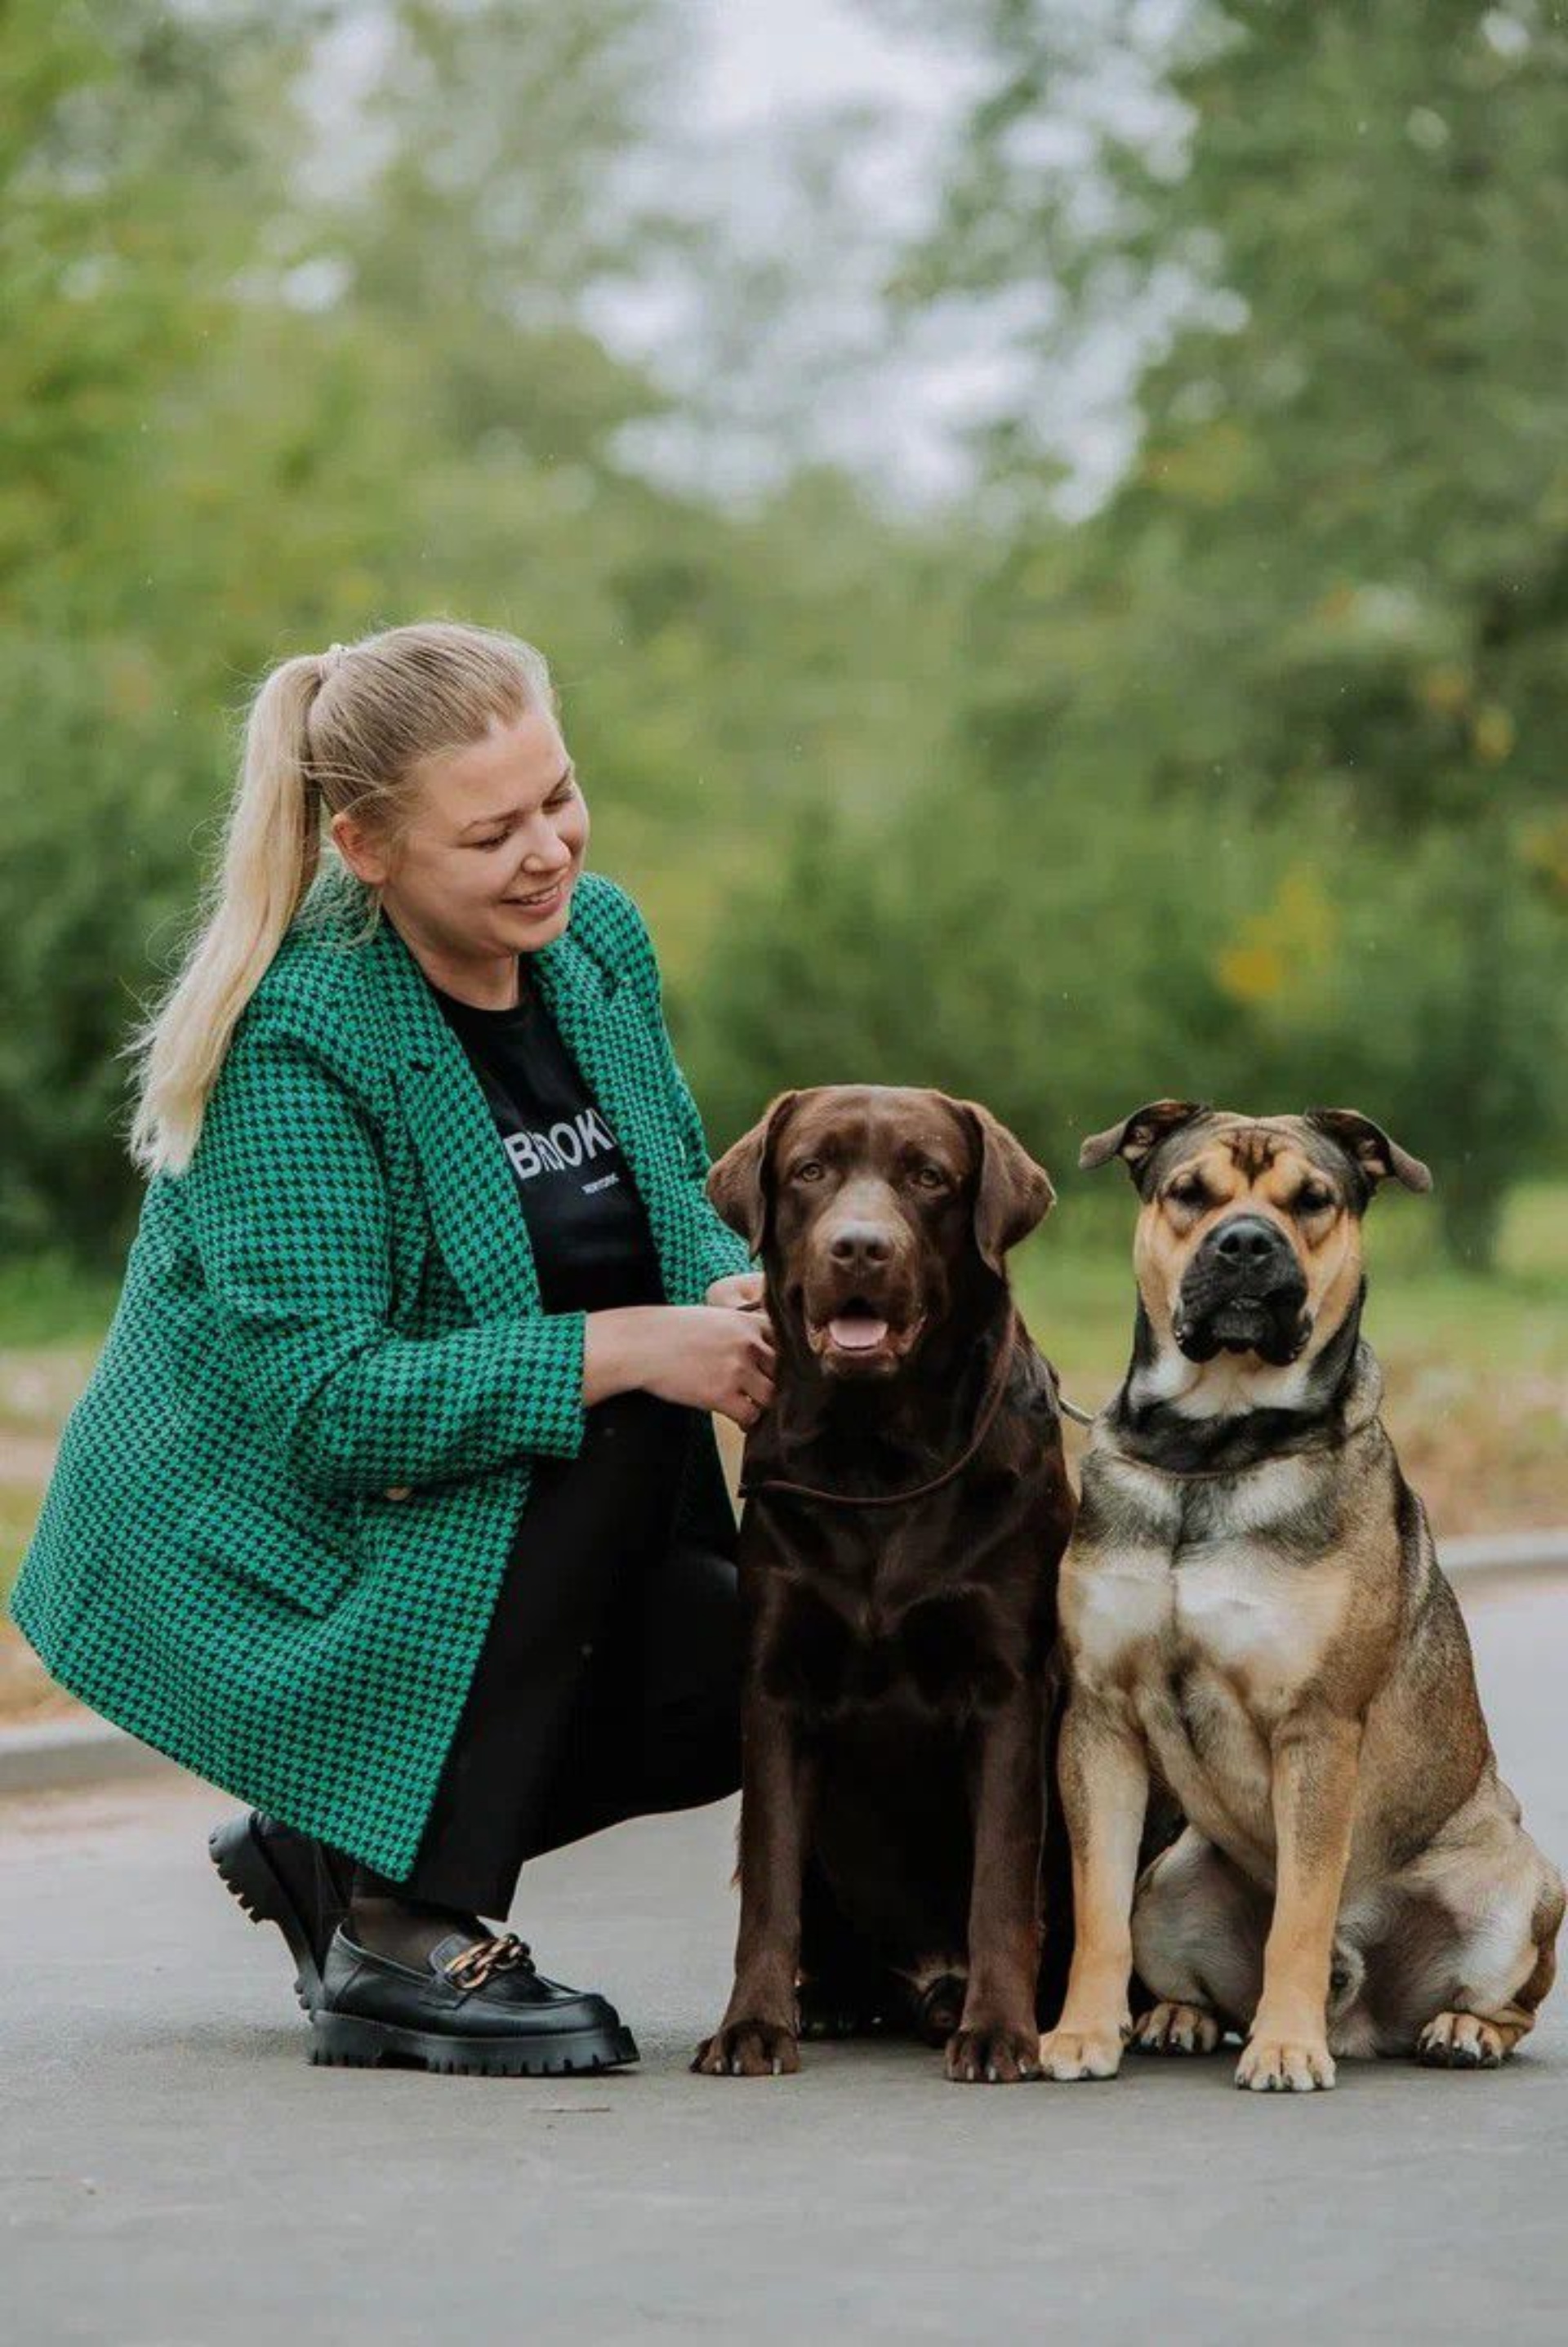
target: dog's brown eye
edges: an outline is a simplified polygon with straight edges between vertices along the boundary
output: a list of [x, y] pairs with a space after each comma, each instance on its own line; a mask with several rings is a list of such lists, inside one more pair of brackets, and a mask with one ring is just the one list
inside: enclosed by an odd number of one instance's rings
[[797, 1181], [811, 1183], [821, 1179], [825, 1169], [819, 1160], [804, 1160], [797, 1163], [792, 1170], [792, 1178]]
[[1173, 1184], [1166, 1195], [1172, 1202], [1184, 1206], [1199, 1206], [1204, 1202], [1206, 1193], [1201, 1181], [1193, 1176], [1186, 1176]]
[[914, 1177], [917, 1184], [927, 1189], [944, 1188], [947, 1184], [947, 1177], [940, 1168], [928, 1163], [917, 1166], [915, 1170]]
[[1318, 1185], [1308, 1185], [1298, 1193], [1296, 1201], [1296, 1209], [1301, 1213], [1311, 1214], [1322, 1211], [1333, 1204], [1333, 1193]]

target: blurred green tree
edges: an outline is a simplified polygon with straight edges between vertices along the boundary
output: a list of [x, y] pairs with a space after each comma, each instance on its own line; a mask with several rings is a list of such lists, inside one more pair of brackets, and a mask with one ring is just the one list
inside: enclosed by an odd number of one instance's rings
[[[1229, 1088], [1237, 1100], [1351, 1091], [1440, 1162], [1444, 1226], [1456, 1256], [1485, 1264], [1508, 1184], [1564, 1135], [1558, 1088], [1544, 1079], [1568, 1037], [1568, 837], [1559, 766], [1568, 653], [1568, 467], [1562, 432], [1565, 321], [1554, 255], [1568, 218], [1568, 159], [1560, 137], [1568, 46], [1549, 12], [1397, 1], [1374, 12], [1316, 0], [1195, 0], [1181, 10], [992, 0], [960, 17], [931, 13], [985, 67], [936, 232], [905, 272], [907, 302], [992, 303], [1021, 320], [1013, 392], [981, 443], [989, 498], [1004, 517], [992, 571], [972, 605], [971, 676], [954, 725], [955, 753], [1005, 810], [1001, 830], [928, 816], [881, 894], [925, 905], [938, 923], [967, 902], [986, 949], [1014, 973], [989, 1014], [1022, 1071], [1020, 1020], [1042, 958], [1071, 1001], [1063, 941], [1091, 921], [1097, 983], [1073, 1012], [1104, 1040], [1092, 1120], [1158, 1091]], [[1087, 348], [1116, 333], [1135, 362], [1136, 446], [1108, 496], [1075, 529], [1055, 518], [1061, 457], [1041, 426]], [[822, 890], [790, 913], [784, 967], [826, 953]], [[897, 1041], [927, 1049], [927, 1005], [913, 994]], [[1085, 836], [1084, 810], [1122, 855], [1111, 876]]]
[[283, 653], [436, 610], [518, 628], [550, 652], [599, 820], [599, 854], [649, 902], [678, 994], [698, 990], [711, 923], [812, 773], [831, 772], [846, 804], [914, 779], [930, 732], [905, 665], [927, 675], [958, 597], [956, 577], [922, 536], [883, 521], [845, 478], [803, 472], [739, 511], [645, 478], [625, 445], [668, 395], [606, 345], [595, 301], [673, 251], [697, 261], [693, 219], [666, 220], [655, 162], [669, 160], [663, 93], [682, 65], [681, 12], [664, 0], [518, 0], [456, 9], [397, 0], [355, 54], [358, 101], [337, 102], [354, 9], [220, 0], [190, 13], [136, 0], [117, 10], [26, 2], [8, 17], [0, 86], [0, 299], [17, 329], [0, 353], [0, 987], [10, 1015], [0, 1046], [0, 1244], [67, 1246], [112, 1263], [137, 1212], [117, 1046], [179, 953], [231, 784], [236, 713], [258, 673]]

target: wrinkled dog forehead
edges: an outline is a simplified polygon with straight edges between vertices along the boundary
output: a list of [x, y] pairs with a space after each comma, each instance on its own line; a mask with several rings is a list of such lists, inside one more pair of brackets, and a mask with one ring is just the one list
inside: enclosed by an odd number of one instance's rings
[[1425, 1193], [1432, 1187], [1430, 1169], [1395, 1142], [1384, 1129], [1357, 1109], [1312, 1108], [1300, 1114], [1257, 1117], [1215, 1109], [1206, 1103], [1163, 1098], [1133, 1112], [1118, 1124], [1085, 1137], [1080, 1151], [1080, 1168], [1091, 1171], [1119, 1158], [1126, 1166], [1146, 1204], [1176, 1166], [1217, 1147], [1226, 1153], [1232, 1164], [1249, 1183], [1257, 1181], [1288, 1153], [1337, 1180], [1352, 1211], [1360, 1213], [1383, 1180], [1393, 1178], [1407, 1189]]
[[1351, 1177], [1359, 1178], [1355, 1163], [1344, 1148], [1296, 1115], [1253, 1117], [1215, 1110], [1171, 1133], [1153, 1150], [1139, 1169], [1141, 1192], [1147, 1200], [1180, 1165], [1217, 1149], [1245, 1181], [1256, 1184], [1286, 1156], [1305, 1163], [1345, 1184]]
[[1147, 1204], [1179, 1166], [1210, 1152], [1221, 1151], [1231, 1168], [1249, 1185], [1260, 1184], [1277, 1168], [1284, 1177], [1309, 1169], [1328, 1178], [1353, 1215], [1364, 1214], [1380, 1182], [1390, 1175], [1409, 1189], [1425, 1192], [1431, 1187], [1430, 1171], [1358, 1112], [1319, 1111], [1255, 1117], [1222, 1111], [1207, 1111], [1162, 1136], [1133, 1172], [1141, 1197]]

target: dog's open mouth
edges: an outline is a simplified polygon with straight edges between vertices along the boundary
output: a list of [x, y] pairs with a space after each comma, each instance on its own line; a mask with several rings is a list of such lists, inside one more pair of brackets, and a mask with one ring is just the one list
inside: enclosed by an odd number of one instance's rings
[[838, 1303], [831, 1314], [821, 1319], [806, 1318], [806, 1337], [812, 1350], [825, 1368], [839, 1373], [858, 1374], [892, 1369], [910, 1351], [923, 1327], [923, 1317], [901, 1327], [892, 1322], [876, 1304], [867, 1298], [851, 1297]]

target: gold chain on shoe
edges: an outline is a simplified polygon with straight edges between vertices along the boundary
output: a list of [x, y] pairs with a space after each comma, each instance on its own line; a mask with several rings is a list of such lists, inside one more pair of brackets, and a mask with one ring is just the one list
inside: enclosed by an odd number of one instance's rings
[[507, 1971], [523, 1965], [532, 1969], [530, 1946], [510, 1932], [477, 1941], [450, 1960], [443, 1968], [449, 1980], [465, 1990], [481, 1987], [497, 1972]]

